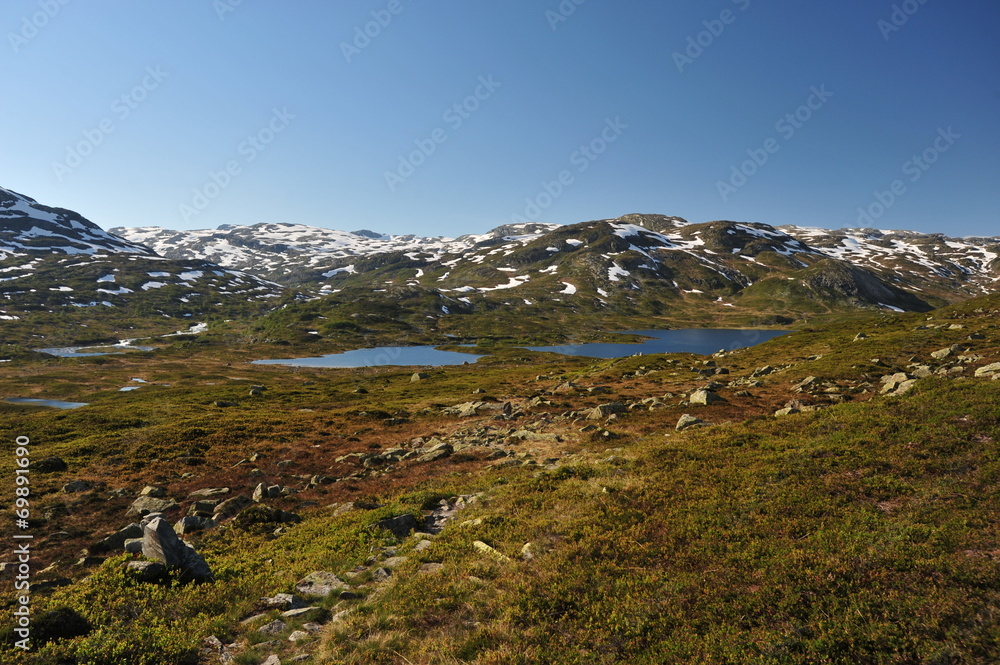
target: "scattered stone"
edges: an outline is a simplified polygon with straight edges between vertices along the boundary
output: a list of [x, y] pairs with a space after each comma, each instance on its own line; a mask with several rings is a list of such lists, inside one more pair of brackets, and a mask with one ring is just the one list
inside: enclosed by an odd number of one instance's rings
[[213, 512], [214, 518], [218, 521], [233, 517], [254, 503], [251, 499], [245, 496], [240, 495], [224, 501], [217, 505]]
[[142, 552], [142, 548], [143, 538], [131, 538], [126, 540], [124, 544], [124, 549], [126, 553], [137, 554]]
[[219, 400], [213, 402], [214, 406], [220, 408], [226, 408], [237, 407], [240, 405], [236, 402], [232, 401], [225, 401]]
[[95, 485], [93, 482], [82, 480], [76, 480], [65, 484], [62, 488], [62, 492], [67, 493], [77, 493], [89, 491], [94, 489]]
[[932, 357], [938, 360], [943, 360], [955, 354], [962, 348], [958, 345], [953, 345], [950, 347], [946, 348], [935, 351], [931, 353]]
[[1000, 374], [1000, 363], [994, 363], [978, 368], [975, 372], [974, 377], [983, 377], [992, 376], [996, 379], [996, 375]]
[[530, 541], [522, 547], [520, 554], [521, 559], [525, 561], [532, 561], [535, 557], [535, 550], [533, 545]]
[[428, 574], [432, 574], [440, 572], [444, 568], [444, 564], [440, 563], [425, 563], [420, 566], [418, 570], [421, 573]]
[[689, 404], [693, 406], [696, 405], [708, 406], [712, 404], [726, 401], [726, 400], [711, 390], [705, 390], [703, 389], [694, 391], [689, 398]]
[[136, 515], [143, 516], [154, 513], [162, 513], [178, 509], [180, 507], [174, 500], [151, 497], [153, 496], [144, 495], [137, 498], [130, 506], [126, 513], [128, 515]]
[[387, 581], [391, 577], [392, 573], [391, 571], [383, 567], [380, 567], [375, 569], [372, 573], [371, 578], [373, 582], [380, 583]]
[[417, 528], [418, 523], [415, 517], [409, 514], [406, 514], [384, 519], [377, 523], [378, 526], [391, 532], [398, 538], [404, 538]]
[[193, 491], [188, 496], [188, 500], [195, 500], [210, 499], [228, 494], [231, 488], [225, 487], [222, 488], [205, 488]]
[[279, 619], [275, 619], [257, 629], [257, 632], [267, 635], [276, 635], [287, 629], [287, 624]]
[[143, 534], [142, 527], [136, 523], [132, 523], [113, 534], [107, 536], [87, 549], [89, 554], [97, 554], [106, 553], [122, 549], [128, 539], [142, 538]]
[[855, 337], [853, 341], [860, 341], [868, 338], [867, 334], [863, 332], [859, 332]]
[[177, 522], [174, 527], [175, 532], [180, 536], [212, 528], [216, 526], [216, 522], [213, 518], [209, 518], [197, 516], [186, 516]]
[[488, 555], [500, 561], [507, 562], [511, 560], [511, 559], [494, 548], [482, 541], [476, 539], [472, 544], [475, 549], [480, 552]]
[[688, 414], [683, 414], [677, 422], [675, 429], [677, 431], [682, 431], [688, 428], [699, 425], [704, 424], [704, 421]]
[[613, 403], [599, 405], [591, 411], [587, 417], [590, 420], [599, 420], [604, 419], [610, 416], [627, 412], [627, 406], [621, 403], [615, 402]]
[[147, 496], [155, 498], [165, 498], [167, 494], [165, 487], [147, 485], [139, 493], [140, 496]]
[[304, 622], [324, 622], [329, 619], [329, 611], [325, 608], [317, 606], [309, 606], [307, 607], [293, 609], [282, 612], [282, 616], [288, 619], [296, 620], [300, 620]]
[[281, 665], [281, 662], [278, 656], [274, 654], [270, 654], [268, 658], [260, 663], [260, 665]]
[[430, 378], [430, 374], [419, 372], [412, 374], [410, 381], [412, 383], [416, 383]]
[[63, 472], [68, 470], [68, 466], [65, 461], [60, 458], [55, 456], [51, 456], [30, 464], [31, 471], [39, 473], [46, 473]]
[[128, 561], [125, 567], [126, 571], [138, 581], [144, 583], [158, 583], [167, 579], [167, 569], [162, 563], [149, 561]]
[[175, 568], [181, 570], [181, 578], [201, 582], [213, 581], [214, 577], [210, 568], [201, 555], [194, 550], [189, 544], [179, 538], [167, 522], [161, 518], [156, 518], [144, 527], [142, 554], [147, 558], [164, 564], [168, 568]]
[[344, 582], [334, 574], [326, 571], [316, 571], [307, 575], [295, 585], [295, 590], [303, 596], [322, 597], [328, 596], [332, 593], [351, 589], [349, 585]]
[[295, 643], [306, 640], [312, 639], [312, 635], [306, 631], [300, 630], [296, 630], [289, 635], [288, 640]]

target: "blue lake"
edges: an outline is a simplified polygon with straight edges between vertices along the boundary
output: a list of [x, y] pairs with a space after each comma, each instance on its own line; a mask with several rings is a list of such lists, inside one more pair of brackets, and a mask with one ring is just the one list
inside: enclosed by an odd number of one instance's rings
[[78, 403], [53, 400], [30, 398], [7, 398], [3, 401], [14, 404], [50, 407], [64, 409], [73, 409], [87, 406], [87, 403]]
[[790, 332], [780, 330], [725, 329], [681, 329], [677, 330], [649, 330], [629, 331], [625, 333], [654, 338], [646, 341], [638, 340], [636, 344], [614, 343], [595, 343], [527, 348], [536, 351], [551, 352], [566, 355], [608, 359], [625, 357], [638, 354], [677, 353], [691, 353], [703, 355], [709, 355], [721, 350], [730, 351], [759, 344]]
[[355, 350], [337, 354], [331, 354], [319, 357], [279, 360], [256, 360], [252, 364], [275, 365], [284, 365], [300, 367], [316, 367], [351, 368], [381, 366], [431, 366], [460, 365], [466, 363], [472, 363], [484, 356], [465, 353], [439, 350], [431, 346], [415, 346], [411, 347], [382, 347]]
[[[630, 331], [626, 334], [642, 335], [653, 339], [632, 343], [597, 343], [526, 348], [536, 351], [551, 352], [566, 355], [608, 359], [644, 354], [683, 352], [707, 355], [723, 350], [732, 350], [756, 345], [789, 332], [777, 330], [706, 329], [687, 329], [683, 330], [652, 330]], [[434, 366], [457, 365], [474, 362], [484, 356], [450, 351], [442, 351], [430, 346], [379, 347], [317, 357], [282, 360], [257, 360], [253, 364], [309, 367], [351, 368], [381, 366]]]

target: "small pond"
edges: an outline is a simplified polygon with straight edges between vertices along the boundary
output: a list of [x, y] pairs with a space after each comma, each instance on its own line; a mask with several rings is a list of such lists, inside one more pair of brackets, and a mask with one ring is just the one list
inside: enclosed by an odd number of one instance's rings
[[252, 364], [273, 365], [285, 365], [299, 367], [315, 367], [348, 368], [383, 366], [430, 366], [461, 365], [467, 363], [472, 363], [485, 356], [459, 352], [439, 350], [431, 346], [414, 346], [410, 347], [382, 347], [354, 350], [343, 353], [331, 354], [319, 357], [279, 360], [256, 360]]
[[67, 358], [77, 358], [97, 356], [119, 354], [129, 351], [153, 351], [157, 347], [143, 346], [134, 346], [130, 344], [120, 343], [115, 345], [59, 347], [34, 349], [35, 351], [55, 356]]
[[631, 343], [595, 343], [538, 347], [527, 347], [531, 350], [558, 353], [564, 355], [578, 356], [608, 359], [625, 357], [638, 354], [679, 353], [691, 353], [703, 355], [709, 355], [721, 350], [730, 351], [759, 344], [790, 332], [781, 330], [728, 329], [679, 329], [677, 330], [649, 330], [627, 331], [626, 334], [642, 335], [653, 339]]
[[79, 403], [54, 400], [30, 398], [7, 398], [3, 401], [14, 404], [50, 407], [62, 409], [76, 409], [87, 405], [87, 403]]

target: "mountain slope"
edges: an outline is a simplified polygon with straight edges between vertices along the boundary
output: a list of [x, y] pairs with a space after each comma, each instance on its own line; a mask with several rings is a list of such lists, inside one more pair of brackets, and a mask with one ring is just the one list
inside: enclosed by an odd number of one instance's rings
[[[591, 294], [625, 286], [631, 288], [658, 279], [674, 282], [676, 274], [694, 277], [687, 286], [677, 283], [681, 291], [703, 291], [700, 285], [735, 283], [745, 288], [776, 270], [805, 269], [822, 258], [848, 262], [898, 289], [917, 294], [922, 300], [952, 301], [994, 291], [1000, 276], [1000, 238], [952, 239], [939, 234], [863, 229], [828, 230], [797, 226], [773, 227], [765, 224], [722, 221], [696, 225], [677, 217], [633, 214], [621, 218], [568, 226], [534, 224], [501, 226], [485, 234], [448, 239], [382, 235], [367, 231], [352, 233], [287, 224], [260, 224], [246, 227], [226, 226], [214, 231], [168, 231], [154, 227], [113, 230], [134, 242], [149, 244], [165, 257], [207, 259], [286, 283], [318, 286], [327, 292], [359, 282], [349, 278], [399, 262], [404, 255], [415, 272], [405, 281], [431, 285], [423, 276], [432, 273], [445, 289], [462, 273], [471, 280], [468, 284], [456, 284], [453, 288], [516, 289], [520, 285], [498, 277], [484, 268], [506, 259], [506, 264], [494, 266], [501, 271], [532, 265], [539, 271], [563, 263], [563, 255], [584, 249], [598, 253], [574, 277], [592, 284]], [[609, 234], [595, 230], [602, 221], [613, 225], [615, 238], [597, 238]], [[883, 303], [908, 309], [905, 298], [894, 292], [896, 301]], [[877, 304], [869, 289], [861, 289], [864, 303]], [[567, 283], [549, 279], [549, 288], [570, 289]], [[483, 270], [463, 270], [470, 263], [478, 264]], [[584, 287], [569, 280], [575, 289]]]
[[157, 255], [146, 246], [115, 236], [73, 211], [48, 207], [19, 194], [0, 188], [0, 318], [4, 323], [4, 343], [44, 339], [48, 345], [71, 342], [75, 339], [112, 336], [117, 331], [140, 329], [176, 329], [179, 323], [170, 319], [191, 320], [214, 316], [234, 317], [259, 315], [274, 307], [286, 292], [285, 287], [244, 272], [224, 268], [200, 259], [173, 261]]
[[77, 213], [69, 210], [45, 206], [30, 198], [0, 187], [0, 258], [41, 251], [69, 254], [92, 254], [99, 251], [119, 252], [146, 255], [155, 254], [149, 248], [106, 232]]

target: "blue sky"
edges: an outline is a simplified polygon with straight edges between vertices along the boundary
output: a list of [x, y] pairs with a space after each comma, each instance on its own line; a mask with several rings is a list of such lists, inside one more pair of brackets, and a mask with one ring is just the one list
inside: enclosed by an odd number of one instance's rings
[[71, 0], [6, 0], [0, 53], [5, 99], [0, 108], [0, 184], [47, 203], [77, 210], [103, 227], [155, 225], [178, 229], [264, 222], [293, 222], [339, 229], [454, 236], [516, 221], [571, 223], [637, 212], [677, 215], [698, 222], [720, 219], [839, 228], [859, 225], [965, 235], [1000, 235], [1000, 5], [993, 0], [817, 1], [710, 0], [657, 2], [632, 0], [375, 0], [268, 2], [201, 0], [91, 3]]

